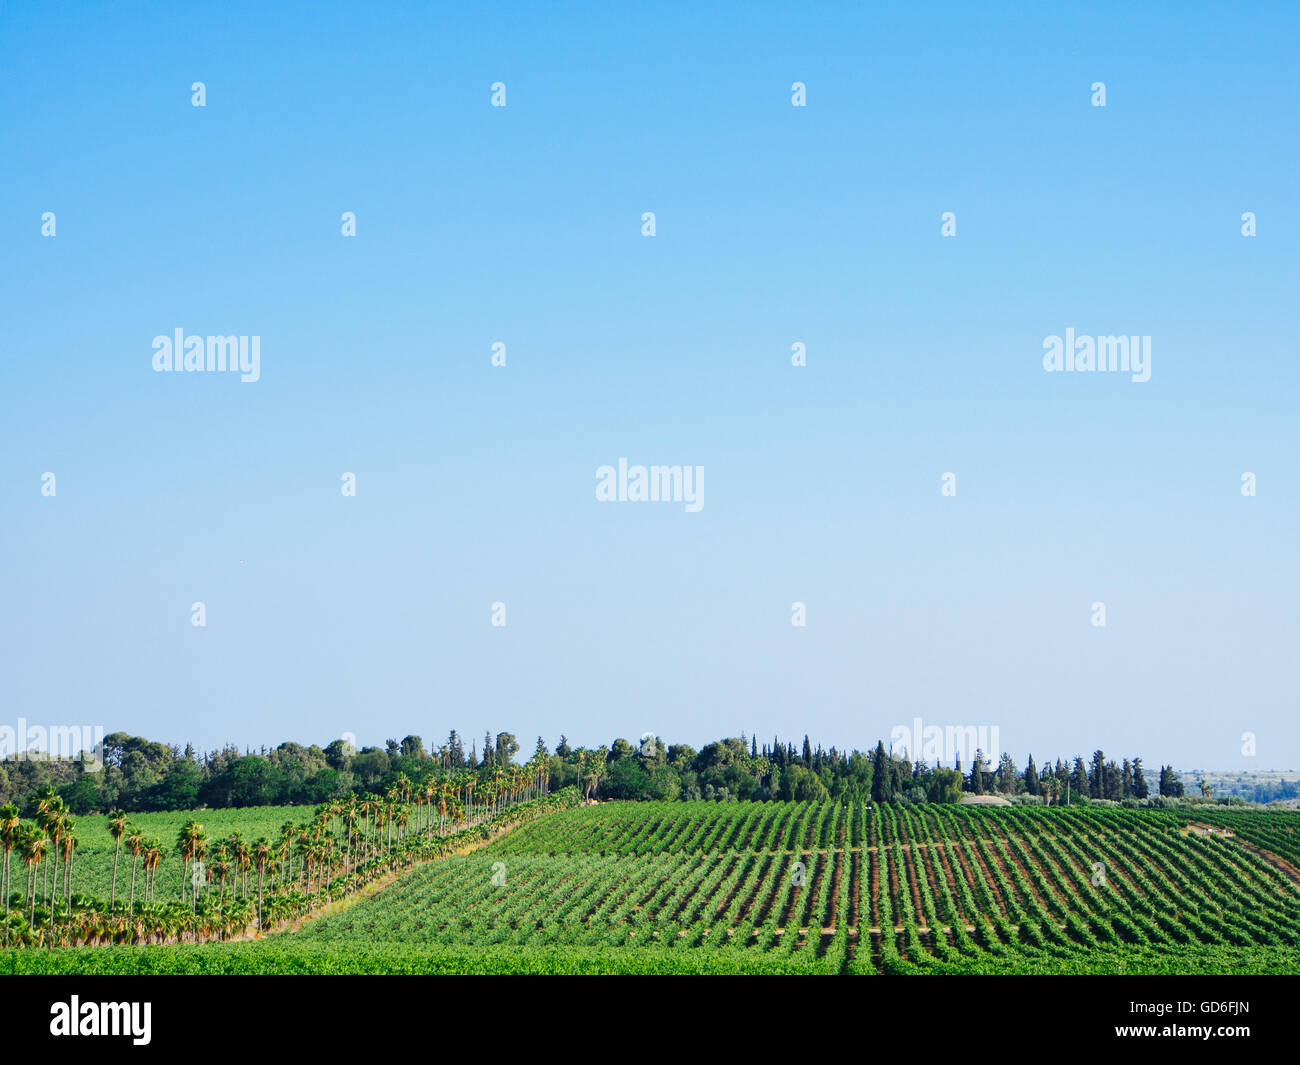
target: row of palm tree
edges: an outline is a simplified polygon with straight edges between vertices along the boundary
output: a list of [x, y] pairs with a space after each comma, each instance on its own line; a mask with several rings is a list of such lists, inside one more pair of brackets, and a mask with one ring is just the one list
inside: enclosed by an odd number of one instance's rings
[[[58, 796], [43, 798], [38, 804], [35, 824], [24, 823], [13, 804], [0, 807], [0, 845], [3, 849], [0, 889], [5, 901], [5, 922], [0, 927], [0, 943], [12, 938], [16, 927], [9, 922], [11, 851], [16, 850], [26, 867], [26, 942], [37, 934], [37, 902], [43, 905], [41, 942], [104, 942], [106, 937], [128, 942], [158, 942], [171, 937], [225, 935], [228, 928], [263, 930], [383, 875], [469, 842], [468, 835], [532, 799], [544, 798], [549, 791], [546, 765], [540, 759], [525, 765], [472, 771], [435, 769], [417, 781], [399, 774], [381, 794], [356, 795], [324, 804], [304, 824], [285, 823], [275, 838], [262, 837], [248, 844], [238, 832], [216, 840], [192, 817], [180, 827], [174, 847], [183, 865], [178, 899], [160, 904], [156, 895], [157, 871], [165, 853], [159, 841], [149, 838], [121, 812], [109, 813], [107, 827], [115, 845], [108, 906], [72, 893], [72, 869], [77, 844], [72, 821]], [[124, 905], [116, 901], [122, 849], [131, 857], [130, 891]], [[144, 871], [143, 892], [137, 900], [137, 873]], [[51, 880], [47, 858], [59, 857]], [[59, 864], [65, 870], [59, 886]]]
[[[578, 771], [578, 786], [584, 798], [596, 796], [600, 779], [606, 774], [608, 762], [608, 748], [591, 749], [579, 747], [573, 751], [573, 758]], [[584, 786], [584, 776], [587, 782]]]

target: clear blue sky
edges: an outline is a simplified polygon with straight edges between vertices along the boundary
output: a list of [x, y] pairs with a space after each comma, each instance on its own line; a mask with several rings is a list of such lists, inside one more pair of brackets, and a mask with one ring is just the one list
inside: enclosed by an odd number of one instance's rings
[[[1300, 766], [1297, 522], [1297, 6], [1263, 5], [852, 5], [46, 5], [0, 6], [0, 487], [0, 723], [95, 724], [200, 747], [306, 742], [498, 731], [592, 744], [649, 732], [693, 744], [744, 731], [862, 748], [901, 723], [993, 724], [1016, 759], [1092, 752], [1207, 768]], [[261, 336], [261, 380], [152, 372], [152, 338], [185, 332]], [[595, 470], [620, 459], [705, 467], [705, 508], [595, 501]], [[1043, 338], [1065, 332], [1152, 336], [1152, 379], [1043, 372]], [[341, 212], [356, 211], [358, 236], [340, 236]], [[807, 628], [790, 625], [792, 601], [807, 603]], [[957, 237], [940, 236], [942, 212], [957, 213]], [[1244, 731], [1258, 734], [1258, 757], [1241, 757]], [[807, 83], [807, 107], [791, 107], [792, 82]], [[507, 367], [489, 365], [493, 342], [507, 343]], [[492, 602], [507, 603], [507, 627], [490, 625]], [[1241, 496], [1242, 472], [1257, 474], [1258, 497]], [[808, 366], [790, 366], [793, 342], [807, 344]], [[342, 472], [357, 474], [356, 498], [340, 495]], [[1244, 211], [1257, 213], [1258, 236], [1240, 235]], [[1107, 107], [1090, 105], [1092, 82], [1106, 83]], [[489, 106], [495, 81], [507, 84], [506, 108]], [[206, 83], [206, 108], [191, 107], [192, 82]], [[207, 627], [190, 625], [193, 601], [206, 603]], [[642, 212], [656, 212], [657, 236], [641, 236]]]

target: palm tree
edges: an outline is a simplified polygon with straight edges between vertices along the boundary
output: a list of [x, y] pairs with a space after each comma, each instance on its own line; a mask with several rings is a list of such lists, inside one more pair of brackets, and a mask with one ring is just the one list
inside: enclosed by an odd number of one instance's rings
[[582, 793], [584, 798], [588, 797], [597, 782], [595, 772], [597, 764], [596, 753], [582, 748], [579, 752], [579, 782], [581, 787], [582, 776], [585, 770], [588, 775], [588, 782]]
[[219, 885], [219, 906], [224, 904], [224, 884], [230, 870], [229, 851], [226, 843], [218, 842], [213, 849], [213, 865]]
[[242, 879], [241, 898], [247, 899], [248, 893], [248, 874], [252, 864], [252, 855], [250, 846], [241, 837], [238, 841], [237, 856]]
[[118, 865], [122, 837], [127, 830], [127, 819], [126, 814], [120, 811], [114, 811], [109, 814], [108, 821], [108, 830], [115, 842], [115, 849], [110, 899], [110, 912], [113, 908], [115, 903], [115, 894]]
[[49, 840], [39, 828], [29, 827], [21, 837], [18, 844], [20, 855], [28, 867], [27, 888], [29, 907], [29, 934], [34, 927], [34, 911], [36, 896], [37, 869], [48, 852]]
[[153, 902], [156, 897], [156, 886], [157, 870], [160, 864], [162, 855], [162, 843], [155, 838], [149, 838], [145, 844], [144, 865], [147, 883], [146, 889], [147, 901]]
[[439, 785], [435, 775], [431, 773], [425, 777], [422, 786], [422, 797], [425, 810], [425, 830], [427, 834], [431, 827], [431, 804], [439, 789]]
[[263, 928], [263, 876], [268, 863], [272, 860], [274, 853], [272, 846], [265, 837], [261, 837], [253, 844], [251, 854], [257, 870], [258, 878], [258, 927], [259, 933]]
[[193, 850], [194, 864], [193, 871], [191, 875], [192, 893], [192, 914], [197, 911], [197, 896], [200, 882], [204, 884], [205, 905], [207, 901], [207, 885], [209, 881], [208, 871], [204, 861], [208, 854], [208, 843], [205, 835], [201, 832]]
[[385, 820], [386, 830], [386, 851], [391, 855], [393, 843], [392, 835], [393, 821], [393, 815], [397, 798], [397, 791], [395, 786], [389, 789], [386, 795], [386, 802], [382, 811]]
[[305, 828], [299, 831], [296, 842], [299, 854], [302, 859], [304, 876], [304, 893], [310, 894], [311, 888], [311, 878], [314, 867], [315, 855], [311, 840]]
[[[206, 842], [203, 826], [192, 819], [188, 819], [179, 831], [176, 846], [184, 861], [185, 867], [181, 883], [182, 899], [185, 893], [185, 874], [188, 874], [190, 862], [199, 858], [200, 848], [206, 853]], [[191, 880], [191, 909], [193, 914], [196, 905], [197, 889], [197, 876]]]
[[[36, 822], [39, 829], [58, 846], [59, 826], [64, 810], [63, 801], [48, 787], [37, 802]], [[43, 898], [49, 899], [52, 893], [48, 880], [48, 866], [42, 889]], [[55, 881], [54, 890], [57, 890], [57, 863], [55, 863]]]
[[134, 901], [137, 861], [146, 848], [146, 842], [139, 828], [131, 825], [126, 838], [127, 848], [132, 857], [131, 886], [128, 913], [132, 913], [134, 909]]
[[439, 808], [440, 819], [439, 826], [439, 835], [445, 834], [445, 825], [447, 810], [447, 803], [451, 793], [451, 786], [449, 781], [445, 779], [440, 783], [438, 788]]
[[46, 817], [46, 831], [51, 840], [54, 858], [53, 867], [53, 882], [50, 888], [47, 900], [50, 905], [52, 919], [55, 911], [58, 892], [59, 857], [61, 853], [63, 840], [67, 830], [67, 820], [60, 800], [58, 808], [51, 804]]
[[370, 798], [368, 794], [358, 799], [357, 804], [357, 814], [361, 821], [361, 826], [357, 833], [357, 845], [362, 856], [359, 860], [363, 862], [368, 861], [370, 857], [370, 840], [371, 806]]
[[0, 845], [3, 849], [3, 865], [0, 869], [0, 892], [4, 897], [4, 910], [6, 917], [9, 913], [11, 888], [10, 870], [11, 852], [19, 841], [22, 824], [17, 806], [11, 802], [0, 806]]
[[282, 881], [287, 884], [292, 882], [292, 851], [296, 830], [292, 821], [287, 821], [281, 826], [277, 840], [277, 852], [280, 856]]
[[62, 855], [66, 864], [65, 887], [67, 908], [66, 913], [71, 914], [72, 898], [72, 878], [74, 854], [78, 841], [73, 833], [74, 824], [70, 817], [65, 817], [63, 825], [64, 830], [61, 840]]
[[403, 805], [398, 808], [396, 815], [396, 821], [398, 828], [398, 845], [400, 849], [407, 835], [406, 828], [410, 813], [409, 806]]
[[349, 797], [346, 805], [342, 807], [341, 815], [346, 829], [345, 874], [351, 876], [351, 854], [355, 822], [359, 813], [359, 806], [355, 794]]
[[322, 845], [324, 858], [323, 863], [323, 867], [325, 874], [325, 885], [327, 900], [330, 896], [329, 889], [329, 884], [334, 863], [335, 839], [332, 835], [327, 835], [323, 841]]
[[240, 889], [241, 898], [246, 895], [246, 873], [250, 863], [249, 849], [241, 834], [237, 831], [232, 833], [227, 842], [232, 857], [236, 867], [236, 884], [238, 888], [242, 877], [245, 881]]

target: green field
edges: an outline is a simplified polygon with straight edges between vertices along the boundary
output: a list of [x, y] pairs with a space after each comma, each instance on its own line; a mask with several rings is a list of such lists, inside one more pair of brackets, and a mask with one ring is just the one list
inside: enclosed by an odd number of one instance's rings
[[[21, 951], [0, 955], [0, 971], [287, 972], [656, 972], [939, 973], [1300, 972], [1300, 814], [1256, 811], [1142, 811], [1125, 809], [904, 805], [644, 803], [603, 805], [545, 814], [472, 853], [423, 863], [396, 883], [301, 928], [253, 942]], [[1232, 835], [1199, 835], [1193, 826], [1225, 827]]]
[[[157, 838], [163, 846], [164, 856], [157, 873], [156, 894], [161, 899], [180, 898], [185, 865], [174, 847], [182, 824], [191, 819], [199, 821], [212, 840], [224, 839], [237, 831], [249, 844], [263, 836], [274, 841], [283, 824], [290, 821], [301, 824], [312, 816], [313, 806], [269, 806], [130, 814], [128, 823], [140, 827], [146, 836]], [[74, 888], [78, 893], [105, 900], [110, 897], [114, 856], [114, 841], [108, 831], [108, 818], [103, 816], [84, 816], [76, 819], [77, 847], [74, 864]], [[123, 899], [131, 881], [131, 857], [124, 846], [119, 857], [118, 897]]]

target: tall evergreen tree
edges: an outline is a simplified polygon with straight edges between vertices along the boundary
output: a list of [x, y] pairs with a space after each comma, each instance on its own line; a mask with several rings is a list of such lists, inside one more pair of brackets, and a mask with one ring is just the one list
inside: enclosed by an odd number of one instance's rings
[[1184, 786], [1179, 775], [1172, 766], [1162, 766], [1160, 772], [1160, 794], [1167, 797], [1182, 798], [1185, 793]]
[[1005, 795], [1012, 795], [1016, 793], [1017, 783], [1017, 770], [1014, 762], [1009, 753], [1004, 752], [1001, 756], [998, 764], [996, 786], [998, 791]]
[[1088, 794], [1093, 798], [1104, 798], [1104, 769], [1105, 757], [1103, 752], [1099, 749], [1094, 752], [1091, 761], [1091, 767], [1088, 779]]
[[1090, 793], [1090, 781], [1088, 771], [1081, 756], [1076, 756], [1070, 780], [1070, 788], [1073, 792], [1075, 797], [1087, 797]]
[[905, 791], [910, 780], [911, 767], [908, 761], [890, 756], [888, 759], [893, 778], [892, 796], [896, 799], [901, 798]]
[[879, 741], [873, 756], [873, 769], [871, 797], [873, 802], [890, 802], [893, 798], [893, 773], [889, 758], [884, 748], [883, 741]]
[[1133, 758], [1133, 776], [1132, 795], [1139, 800], [1149, 798], [1149, 789], [1144, 774], [1141, 757]]
[[519, 751], [519, 745], [513, 734], [506, 732], [497, 734], [493, 758], [493, 766], [509, 767], [512, 763], [513, 756]]
[[1038, 795], [1040, 786], [1037, 770], [1031, 753], [1028, 757], [1024, 778], [1027, 793], [1031, 795]]
[[1122, 776], [1120, 768], [1113, 760], [1107, 760], [1103, 768], [1102, 781], [1102, 798], [1114, 800], [1120, 796], [1122, 784]]

